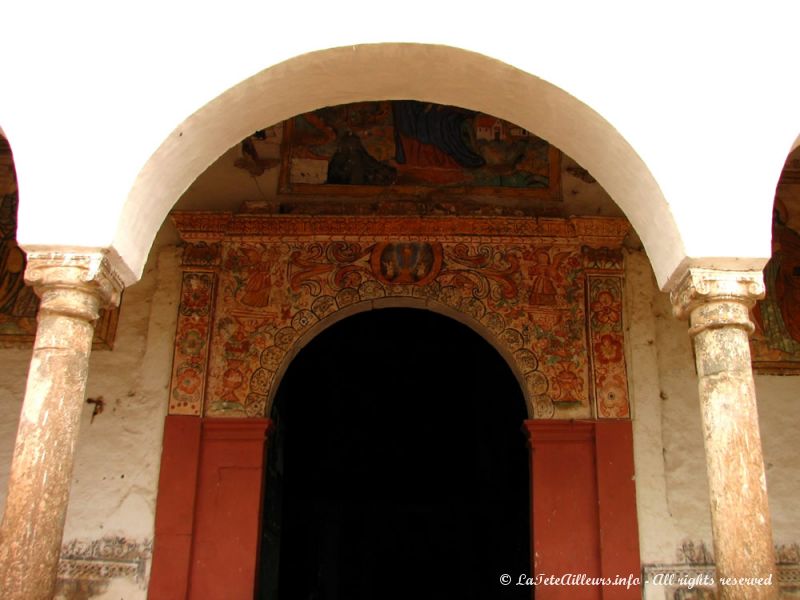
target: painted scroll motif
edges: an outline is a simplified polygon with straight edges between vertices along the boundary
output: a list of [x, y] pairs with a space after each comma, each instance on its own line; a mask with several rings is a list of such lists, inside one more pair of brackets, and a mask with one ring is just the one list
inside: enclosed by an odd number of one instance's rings
[[185, 273], [177, 335], [170, 411], [175, 414], [239, 417], [265, 416], [281, 375], [294, 353], [318, 330], [339, 319], [338, 311], [368, 309], [376, 301], [388, 307], [411, 300], [471, 322], [509, 361], [524, 388], [531, 415], [540, 418], [625, 418], [629, 416], [622, 324], [622, 253], [597, 242], [620, 240], [626, 229], [619, 223], [602, 219], [432, 219], [335, 217], [321, 218], [182, 213], [176, 221], [187, 245], [184, 255]]
[[238, 414], [250, 416], [262, 415], [278, 371], [298, 338], [322, 319], [354, 303], [386, 297], [415, 297], [437, 303], [470, 316], [490, 331], [515, 362], [541, 417], [562, 413], [589, 416], [590, 408], [584, 321], [582, 259], [578, 248], [509, 246], [487, 244], [410, 242], [365, 244], [341, 241], [323, 242], [225, 245], [210, 371], [208, 415]]

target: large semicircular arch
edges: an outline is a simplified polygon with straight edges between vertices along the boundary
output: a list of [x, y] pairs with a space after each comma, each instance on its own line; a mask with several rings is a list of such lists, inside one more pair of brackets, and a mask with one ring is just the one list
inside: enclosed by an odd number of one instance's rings
[[156, 233], [170, 210], [193, 181], [222, 154], [252, 132], [304, 112], [331, 105], [367, 100], [410, 99], [454, 105], [491, 114], [516, 123], [550, 142], [588, 169], [626, 214], [644, 244], [659, 283], [663, 285], [686, 257], [682, 237], [661, 189], [649, 169], [622, 135], [595, 110], [560, 88], [540, 78], [489, 57], [462, 49], [439, 45], [388, 43], [329, 49], [305, 54], [268, 68], [234, 86], [192, 114], [171, 133], [142, 168], [126, 200], [112, 246], [136, 276], [140, 275]]

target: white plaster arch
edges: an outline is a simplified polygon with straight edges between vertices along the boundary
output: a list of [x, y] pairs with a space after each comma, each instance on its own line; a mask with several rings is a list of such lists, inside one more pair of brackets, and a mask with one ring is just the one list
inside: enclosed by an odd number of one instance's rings
[[[50, 7], [44, 21], [36, 4], [12, 1], [5, 12], [7, 43], [16, 58], [0, 63], [0, 121], [13, 141], [20, 189], [19, 242], [27, 250], [107, 249], [118, 256], [128, 284], [140, 275], [154, 225], [191, 180], [238, 138], [210, 117], [225, 106], [243, 124], [258, 111], [273, 122], [319, 103], [398, 96], [447, 101], [493, 110], [544, 135], [592, 171], [629, 216], [645, 242], [661, 286], [683, 265], [758, 270], [769, 256], [771, 208], [778, 172], [797, 133], [800, 84], [791, 74], [800, 4], [788, 2], [751, 6], [693, 6], [691, 20], [680, 7], [637, 7], [565, 0], [547, 3], [496, 2], [491, 13], [512, 20], [516, 27], [494, 27], [464, 4], [411, 1], [384, 20], [353, 0], [342, 0], [335, 11], [294, 3], [253, 3], [221, 10], [213, 3], [191, 6], [138, 3], [102, 11], [90, 6]], [[261, 83], [261, 108], [244, 105], [244, 86]], [[194, 143], [217, 129], [217, 153]], [[362, 57], [393, 53], [398, 60], [365, 63]], [[324, 73], [326, 59], [332, 75], [357, 75], [341, 79]], [[638, 155], [646, 167], [623, 159]], [[180, 174], [167, 172], [182, 165], [190, 167]], [[287, 87], [304, 77], [306, 86]], [[416, 51], [419, 62], [404, 64]], [[400, 41], [423, 44], [415, 50]], [[151, 191], [154, 201], [141, 201]]]
[[380, 299], [360, 301], [335, 311], [321, 319], [302, 333], [293, 343], [291, 347], [286, 353], [273, 379], [264, 412], [265, 416], [269, 417], [273, 408], [275, 397], [285, 374], [298, 354], [321, 333], [336, 324], [354, 315], [366, 312], [391, 308], [407, 308], [430, 311], [456, 321], [472, 330], [497, 352], [503, 360], [517, 382], [521, 394], [524, 399], [528, 418], [533, 419], [535, 415], [533, 400], [524, 380], [524, 376], [518, 363], [510, 353], [484, 325], [466, 313], [444, 304], [425, 299], [402, 296], [388, 296]]
[[800, 147], [800, 134], [798, 134], [790, 150], [790, 153], [799, 147]]
[[597, 112], [557, 86], [492, 58], [462, 49], [438, 45], [391, 43], [336, 48], [302, 55], [266, 69], [232, 87], [194, 113], [172, 132], [141, 170], [123, 208], [112, 246], [127, 262], [133, 272], [140, 273], [157, 230], [176, 201], [198, 175], [229, 148], [254, 131], [298, 114], [324, 106], [366, 100], [391, 99], [413, 99], [456, 105], [493, 114], [523, 126], [566, 152], [589, 170], [621, 207], [642, 239], [660, 283], [664, 284], [685, 258], [683, 239], [667, 202], [650, 170], [618, 131]]

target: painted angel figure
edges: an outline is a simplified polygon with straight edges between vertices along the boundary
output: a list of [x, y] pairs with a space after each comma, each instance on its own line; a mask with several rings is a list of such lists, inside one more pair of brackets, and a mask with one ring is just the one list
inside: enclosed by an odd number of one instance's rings
[[264, 307], [269, 305], [272, 284], [271, 267], [273, 263], [269, 251], [263, 251], [250, 247], [244, 247], [243, 252], [246, 259], [247, 277], [243, 293], [240, 300], [242, 304], [253, 307]]
[[529, 267], [528, 272], [531, 282], [530, 305], [549, 306], [555, 305], [558, 292], [558, 283], [563, 277], [561, 273], [563, 262], [570, 256], [569, 252], [556, 253], [552, 259], [548, 248], [539, 248], [534, 251], [534, 264]]

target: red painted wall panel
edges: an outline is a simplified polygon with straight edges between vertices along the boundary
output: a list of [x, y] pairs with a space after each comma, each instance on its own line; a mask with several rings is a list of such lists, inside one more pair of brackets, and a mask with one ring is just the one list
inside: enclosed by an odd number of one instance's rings
[[[546, 421], [529, 420], [525, 423], [531, 450], [532, 526], [534, 574], [562, 576], [569, 574], [601, 577], [610, 580], [641, 576], [639, 552], [632, 437], [632, 423], [627, 420], [588, 422]], [[641, 585], [606, 585], [599, 586], [539, 586], [536, 591], [537, 600], [572, 598], [578, 599], [631, 600], [641, 597]]]
[[[149, 595], [150, 600], [194, 599], [209, 600], [252, 599], [255, 585], [263, 492], [264, 445], [271, 424], [269, 420], [232, 420], [171, 416], [166, 421], [156, 520], [156, 536]], [[627, 421], [580, 422], [530, 420], [524, 423], [530, 439], [531, 467], [533, 562], [532, 575], [576, 575], [614, 577], [640, 574], [631, 422]], [[543, 585], [536, 588], [536, 600], [577, 599], [627, 600], [640, 597], [640, 587], [604, 586]]]
[[148, 597], [152, 600], [182, 600], [186, 598], [191, 557], [191, 550], [201, 433], [201, 418], [189, 416], [166, 416], [156, 512], [154, 550]]
[[[595, 426], [600, 529], [601, 557], [601, 568], [603, 576], [609, 578], [634, 576], [641, 577], [641, 569], [638, 538], [638, 528], [636, 506], [635, 473], [633, 454], [632, 421], [598, 421]], [[630, 586], [605, 586], [603, 598], [607, 600], [633, 600], [641, 597], [641, 586]]]
[[[532, 487], [533, 575], [560, 578], [566, 575], [596, 577], [600, 575], [600, 548], [597, 492], [595, 472], [594, 430], [593, 423], [542, 421], [527, 421], [531, 451]], [[583, 599], [593, 600], [602, 598], [600, 586], [550, 585], [538, 585], [536, 591], [537, 600]]]
[[194, 530], [191, 571], [188, 597], [194, 600], [251, 600], [254, 594], [260, 532], [265, 438], [271, 421], [264, 419], [241, 420], [207, 419], [203, 423], [202, 440]]

